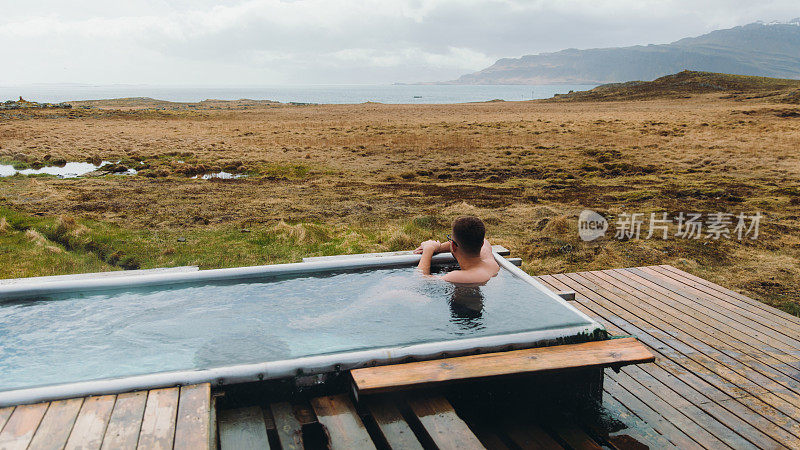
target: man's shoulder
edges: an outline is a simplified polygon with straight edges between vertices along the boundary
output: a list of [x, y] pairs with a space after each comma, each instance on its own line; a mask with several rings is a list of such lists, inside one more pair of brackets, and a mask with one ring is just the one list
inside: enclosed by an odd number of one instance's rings
[[482, 284], [488, 281], [492, 276], [487, 277], [485, 271], [473, 271], [457, 270], [448, 273], [443, 276], [442, 279], [451, 283], [464, 284]]
[[469, 282], [470, 278], [471, 278], [470, 274], [463, 270], [455, 270], [449, 272], [442, 276], [443, 280], [454, 283], [464, 283]]

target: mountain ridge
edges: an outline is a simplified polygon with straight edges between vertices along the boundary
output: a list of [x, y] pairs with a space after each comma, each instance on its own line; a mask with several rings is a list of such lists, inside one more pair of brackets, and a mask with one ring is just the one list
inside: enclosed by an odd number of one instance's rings
[[800, 79], [800, 17], [787, 22], [777, 23], [757, 22], [732, 28], [714, 31], [700, 36], [683, 38], [668, 44], [659, 44], [587, 49], [567, 49], [555, 52], [500, 59], [491, 66], [484, 69], [441, 84], [600, 84], [639, 80], [653, 80], [660, 77], [686, 70], [793, 79]]

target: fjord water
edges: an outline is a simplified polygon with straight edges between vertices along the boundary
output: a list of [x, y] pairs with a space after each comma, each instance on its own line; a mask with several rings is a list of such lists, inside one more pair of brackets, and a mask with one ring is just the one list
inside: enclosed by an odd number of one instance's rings
[[113, 86], [69, 85], [28, 85], [24, 86], [0, 86], [0, 101], [15, 100], [21, 95], [25, 100], [52, 103], [85, 100], [144, 97], [177, 102], [195, 102], [208, 99], [229, 100], [247, 99], [286, 102], [332, 104], [345, 104], [369, 102], [396, 104], [418, 103], [423, 104], [440, 104], [488, 101], [496, 99], [514, 101], [549, 98], [558, 93], [567, 93], [571, 90], [588, 90], [596, 85], [321, 85], [236, 88], [230, 87], [177, 87], [123, 85]]
[[190, 284], [88, 293], [72, 293], [46, 299], [2, 301], [0, 310], [0, 390], [185, 369], [197, 369], [280, 360], [345, 351], [585, 325], [585, 319], [504, 269], [483, 287], [461, 287], [419, 275], [410, 267], [273, 279], [263, 279], [199, 285]]

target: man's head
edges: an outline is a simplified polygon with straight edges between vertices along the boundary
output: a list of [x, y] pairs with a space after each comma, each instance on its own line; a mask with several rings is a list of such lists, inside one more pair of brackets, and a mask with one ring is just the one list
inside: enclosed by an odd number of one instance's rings
[[467, 255], [474, 256], [479, 255], [485, 238], [485, 227], [483, 223], [479, 218], [472, 216], [463, 216], [454, 220], [452, 226], [452, 238], [458, 250]]

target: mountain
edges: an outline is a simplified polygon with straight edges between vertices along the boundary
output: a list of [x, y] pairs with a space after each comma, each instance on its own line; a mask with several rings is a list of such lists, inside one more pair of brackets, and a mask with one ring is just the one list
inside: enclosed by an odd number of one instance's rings
[[776, 23], [758, 22], [729, 29], [719, 30], [697, 37], [687, 38], [668, 44], [580, 50], [569, 49], [556, 52], [501, 59], [491, 66], [478, 72], [465, 75], [446, 84], [597, 84], [636, 80], [652, 80], [662, 76], [686, 70], [795, 79], [800, 79], [800, 18], [788, 22]]

